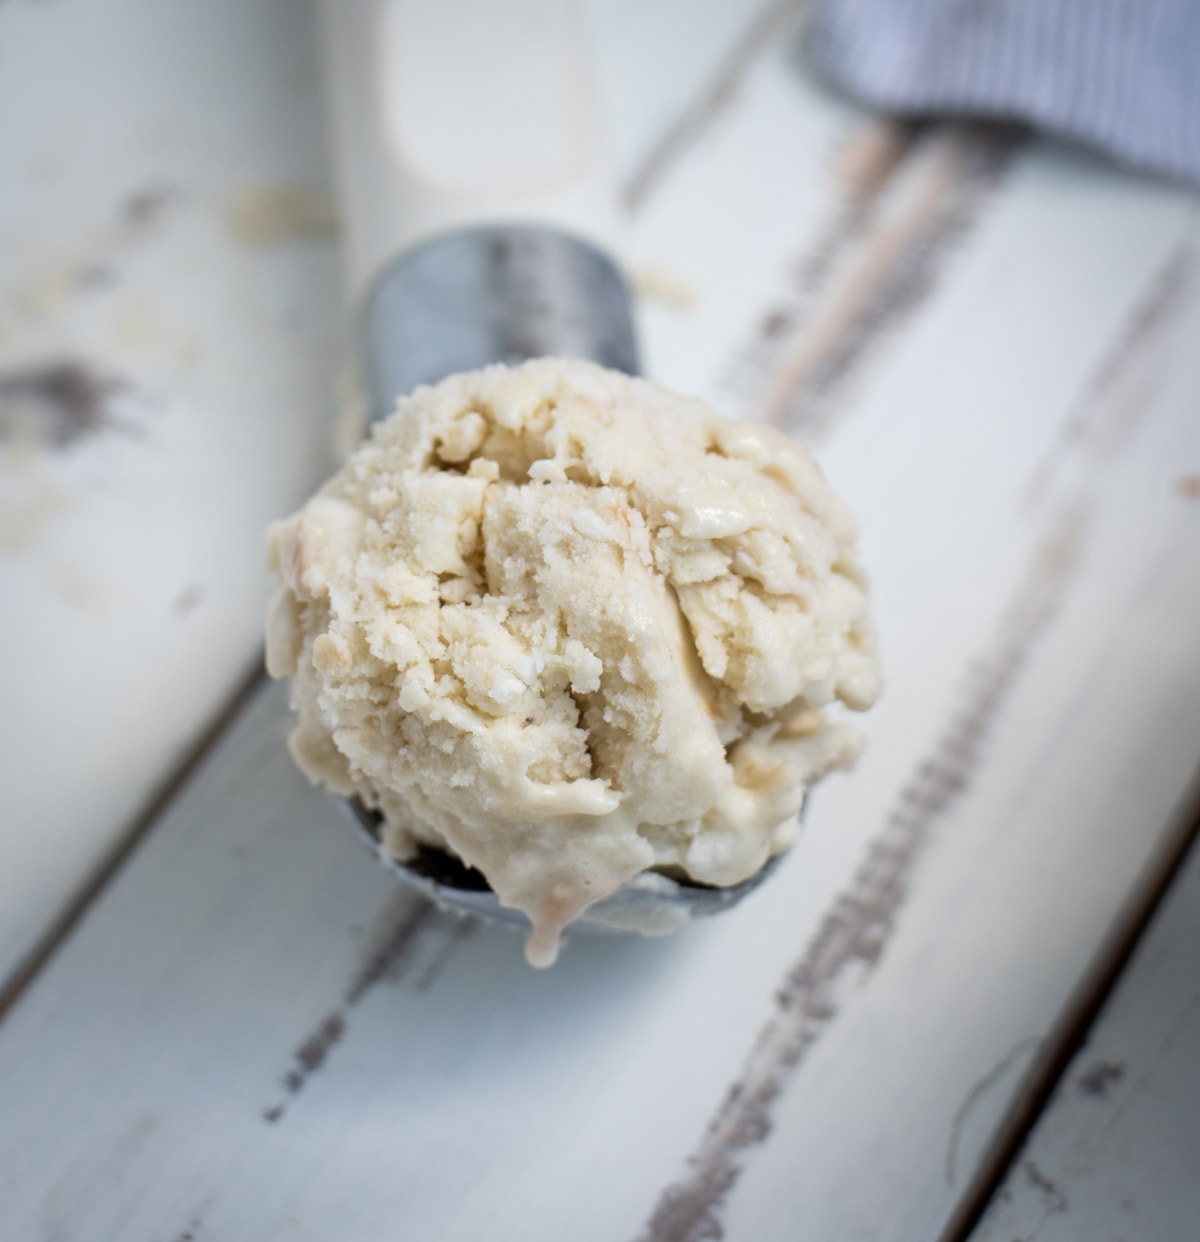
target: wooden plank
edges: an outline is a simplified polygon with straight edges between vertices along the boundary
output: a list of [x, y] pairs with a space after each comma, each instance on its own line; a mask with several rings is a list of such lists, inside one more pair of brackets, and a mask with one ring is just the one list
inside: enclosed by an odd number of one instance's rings
[[973, 1237], [973, 1242], [1052, 1241], [1059, 1239], [1188, 1239], [1194, 1235], [1200, 1207], [1197, 1155], [1200, 1150], [1200, 990], [1195, 955], [1200, 936], [1200, 850], [1193, 850], [1116, 990], [1063, 1079], [1060, 1086]]
[[301, 497], [332, 461], [331, 377], [339, 344], [335, 231], [323, 149], [316, 53], [308, 23], [287, 0], [250, 5], [105, 0], [58, 6], [4, 5], [0, 13], [5, 68], [0, 77], [0, 143], [5, 153], [0, 218], [0, 596], [0, 645], [13, 656], [0, 665], [5, 731], [0, 756], [0, 992], [243, 678], [259, 647], [264, 584], [261, 526]]
[[[817, 1237], [936, 1237], [992, 1132], [1076, 980], [1171, 813], [1200, 751], [1196, 715], [1183, 702], [1195, 689], [1184, 616], [1195, 617], [1196, 516], [1183, 504], [1169, 461], [1194, 461], [1199, 447], [1183, 413], [1196, 374], [1157, 399], [1175, 405], [1177, 443], [1128, 456], [1130, 425], [1154, 403], [1145, 388], [1160, 369], [1163, 321], [1177, 318], [1167, 338], [1186, 339], [1178, 260], [1168, 256], [1129, 311], [1062, 433], [1077, 446], [1067, 463], [1055, 449], [1058, 517], [1043, 509], [1045, 542], [1012, 596], [1012, 611], [966, 673], [957, 712], [902, 787], [857, 879], [841, 891], [858, 918], [845, 921], [836, 907], [808, 951], [796, 957], [785, 990], [738, 1079], [742, 1089], [690, 1151], [688, 1172], [659, 1202], [648, 1237], [702, 1237], [722, 1227], [730, 1237], [784, 1237], [800, 1222]], [[954, 445], [963, 487], [981, 487], [989, 458], [1001, 472], [1000, 419], [1032, 412], [1006, 385], [1013, 381], [1046, 393], [1053, 373], [1006, 366], [999, 355], [1035, 358], [1037, 346], [1009, 332], [989, 337], [980, 299], [973, 346], [995, 355], [990, 367], [953, 354], [973, 345], [942, 326], [944, 367], [919, 377], [947, 420], [934, 432], [928, 409], [890, 373], [875, 391], [897, 411], [890, 428], [858, 404], [841, 434], [911, 483], [909, 437]], [[952, 480], [928, 493], [893, 499], [891, 522], [905, 525], [882, 560], [879, 587], [898, 608], [935, 589], [965, 631], [979, 632], [949, 600], [947, 574], [985, 572], [971, 557], [946, 547], [933, 583], [916, 564], [937, 527], [1037, 509], [957, 501]], [[888, 710], [918, 719], [916, 659], [910, 648], [892, 668]], [[1160, 509], [1166, 542], [1156, 550], [1133, 536], [1131, 514], [1147, 503]], [[926, 613], [926, 643], [953, 643], [955, 632]], [[1006, 441], [1007, 450], [1034, 443], [1034, 426]], [[915, 379], [916, 344], [895, 364]], [[869, 509], [864, 529], [878, 532], [886, 515]], [[1160, 665], [1151, 685], [1141, 679], [1144, 657]], [[1173, 758], [1154, 752], [1149, 737], [1168, 739]], [[915, 515], [926, 500], [937, 504], [925, 527]], [[828, 457], [854, 468], [838, 439]], [[886, 762], [877, 740], [864, 771]], [[984, 588], [979, 580], [959, 598], [974, 603]], [[1127, 644], [1141, 645], [1146, 652], [1126, 664]], [[1175, 562], [1175, 587], [1160, 576]], [[943, 294], [954, 315], [954, 287]]]

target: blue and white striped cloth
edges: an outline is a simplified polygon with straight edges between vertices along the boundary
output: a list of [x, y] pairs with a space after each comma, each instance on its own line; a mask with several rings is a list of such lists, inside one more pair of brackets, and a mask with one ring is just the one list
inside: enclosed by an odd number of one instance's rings
[[1200, 183], [1200, 0], [817, 0], [806, 35], [808, 50], [821, 71], [847, 92], [882, 110], [911, 114], [952, 113], [1017, 119], [1102, 149], [1128, 163]]

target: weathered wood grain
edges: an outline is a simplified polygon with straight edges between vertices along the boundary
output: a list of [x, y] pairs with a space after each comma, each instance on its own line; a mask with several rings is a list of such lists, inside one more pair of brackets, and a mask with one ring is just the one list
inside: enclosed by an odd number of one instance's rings
[[[752, 1147], [770, 1139], [776, 1103], [809, 1051], [837, 1016], [840, 996], [850, 980], [877, 967], [911, 890], [916, 869], [936, 824], [954, 809], [971, 785], [994, 723], [1072, 580], [1083, 530], [1078, 514], [1070, 514], [1035, 548], [1030, 564], [999, 627], [994, 646], [968, 667], [964, 687], [944, 730], [901, 787], [880, 833], [872, 840], [848, 887], [837, 895], [805, 952], [789, 967], [774, 994], [774, 1010], [754, 1044], [741, 1075], [729, 1089], [697, 1149], [688, 1158], [688, 1178], [667, 1188], [656, 1206], [644, 1235], [646, 1242], [681, 1242], [723, 1236], [723, 1205], [738, 1181]], [[956, 1142], [952, 1133], [949, 1160], [951, 1169]]]
[[[327, 186], [316, 52], [306, 18], [289, 2], [156, 5], [137, 0], [103, 0], [96, 4], [0, 5], [0, 146], [4, 150], [0, 213], [0, 644], [8, 655], [0, 664], [0, 851], [0, 990], [30, 962], [243, 679], [257, 652], [265, 594], [261, 526], [312, 487], [332, 458], [331, 378], [338, 350], [336, 231]], [[246, 232], [243, 218], [254, 205], [274, 212], [274, 232]]]
[[[918, 763], [857, 875], [838, 898], [816, 938], [788, 972], [775, 994], [775, 1012], [764, 1026], [742, 1071], [689, 1158], [687, 1178], [667, 1189], [650, 1218], [644, 1237], [655, 1241], [723, 1236], [726, 1203], [753, 1155], [750, 1149], [773, 1138], [774, 1114], [793, 1074], [805, 1061], [839, 1009], [839, 982], [876, 968], [933, 827], [972, 794], [973, 777], [996, 716], [1023, 676], [1044, 630], [1075, 583], [1096, 521], [1096, 490], [1153, 406], [1142, 382], [1181, 339], [1181, 315], [1196, 312], [1185, 294], [1193, 258], [1187, 249], [1170, 253], [1129, 309], [1110, 346], [1101, 355], [1066, 423], [1077, 449], [1047, 515], [1042, 542], [1034, 548], [1027, 577], [1019, 583], [996, 636], [996, 649], [970, 664], [965, 680], [965, 699], [933, 753]], [[995, 1111], [1000, 1100], [1014, 1088], [1052, 1030], [1052, 1022], [1037, 1035], [1018, 1035], [975, 1085], [950, 1123], [945, 1149], [946, 1185], [961, 1185], [963, 1154], [980, 1140], [966, 1141], [964, 1131]], [[833, 1204], [817, 1187], [829, 1168], [818, 1160], [810, 1201], [795, 1193], [786, 1200], [797, 1220], [819, 1221], [818, 1236], [855, 1236], [840, 1214], [854, 1215], [854, 1205]], [[1193, 720], [1180, 750], [1193, 763], [1200, 743]], [[772, 1142], [774, 1174], [782, 1182], [788, 1144]], [[755, 1236], [763, 1221], [753, 1216], [751, 1226], [743, 1218], [733, 1236]], [[760, 1179], [750, 1212], [771, 1202]], [[1062, 842], [1034, 840], [1027, 847], [1045, 853]], [[914, 1165], [908, 1176], [932, 1181], [932, 1169]], [[786, 1209], [772, 1220], [777, 1236], [785, 1236]], [[842, 1103], [855, 1100], [854, 1081], [845, 1082]], [[1033, 922], [1053, 925], [1054, 912], [1048, 907]], [[1045, 860], [1041, 853], [1025, 862], [1032, 875]], [[903, 998], [894, 996], [897, 1020], [907, 1011]], [[1185, 657], [1184, 675], [1196, 676], [1195, 662]], [[959, 882], [978, 886], [978, 878], [966, 871]], [[1166, 831], [1173, 804], [1161, 803]], [[851, 1057], [851, 1072], [862, 1076], [864, 1067]], [[1184, 765], [1176, 780], [1187, 781], [1191, 765]], [[920, 1198], [910, 1179], [906, 1199]], [[1089, 964], [1086, 950], [1076, 965], [1081, 971]], [[894, 1236], [925, 1236], [916, 1228]], [[933, 1233], [945, 1222], [925, 1221]]]

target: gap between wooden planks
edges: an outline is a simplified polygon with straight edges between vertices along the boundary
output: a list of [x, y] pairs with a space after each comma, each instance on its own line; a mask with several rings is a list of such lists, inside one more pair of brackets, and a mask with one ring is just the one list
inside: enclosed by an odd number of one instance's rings
[[1153, 919], [1186, 864], [1191, 851], [1200, 845], [1200, 768], [1159, 848], [1135, 883], [1133, 889], [1095, 957], [1065, 1005], [1057, 1029], [1040, 1046], [997, 1130], [997, 1135], [965, 1189], [959, 1205], [939, 1237], [939, 1242], [968, 1242], [995, 1195], [1010, 1174], [1024, 1144], [1120, 980]]

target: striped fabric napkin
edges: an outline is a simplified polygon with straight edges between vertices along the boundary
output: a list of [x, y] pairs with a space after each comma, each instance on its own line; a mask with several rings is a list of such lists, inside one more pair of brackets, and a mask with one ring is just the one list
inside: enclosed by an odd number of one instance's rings
[[950, 113], [1017, 119], [1099, 148], [1128, 163], [1200, 184], [1200, 0], [816, 0], [806, 35], [808, 50], [820, 70], [845, 91], [882, 110], [913, 114]]

